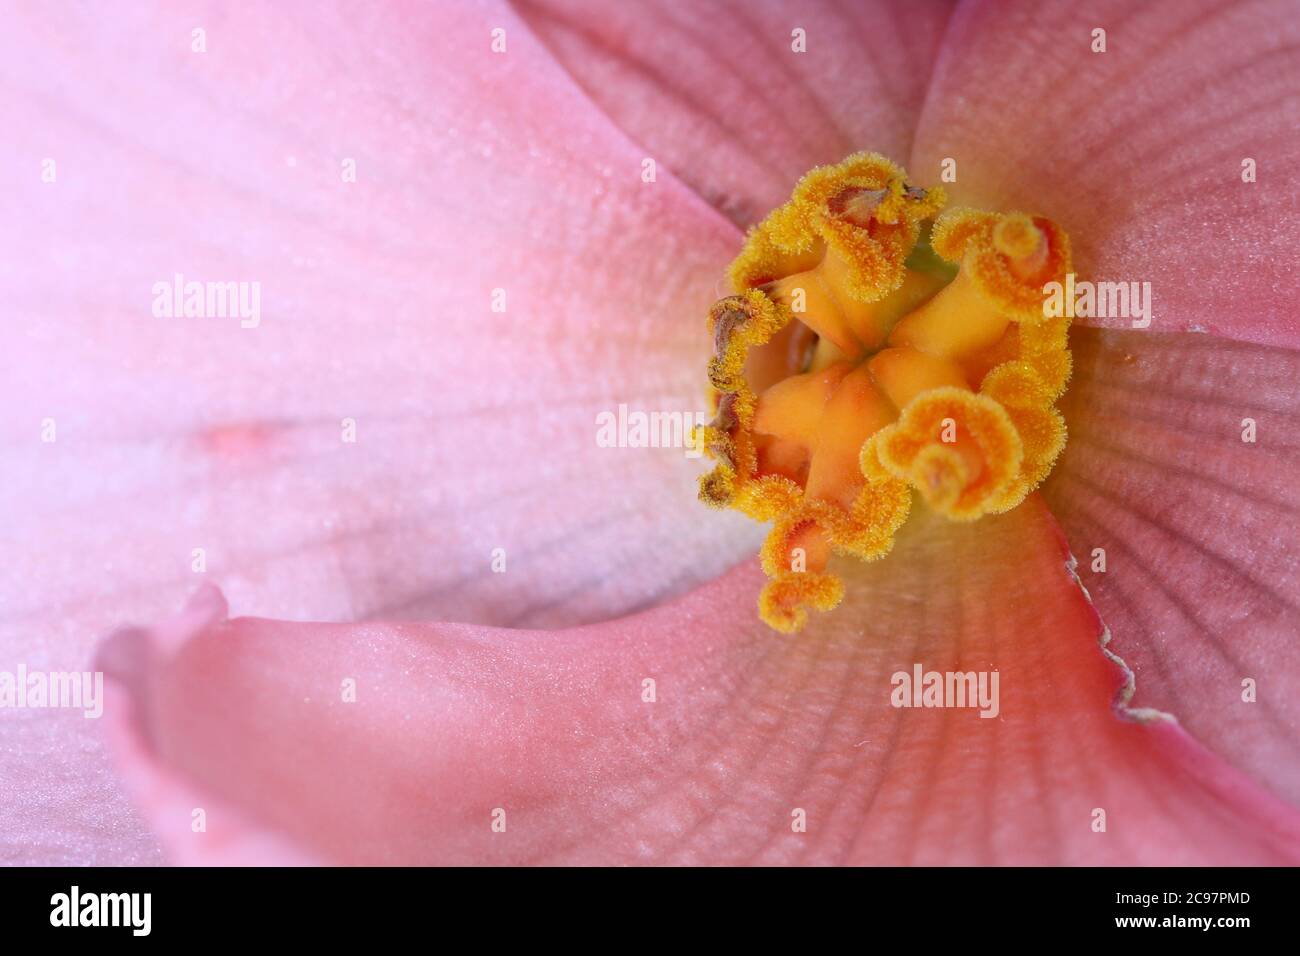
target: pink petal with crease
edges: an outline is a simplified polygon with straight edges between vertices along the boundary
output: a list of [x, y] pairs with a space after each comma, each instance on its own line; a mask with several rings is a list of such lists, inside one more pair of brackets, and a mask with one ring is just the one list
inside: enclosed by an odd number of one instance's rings
[[[795, 639], [777, 638], [734, 609], [751, 601], [760, 576], [749, 564], [668, 606], [610, 624], [546, 634], [446, 624], [290, 624], [243, 618], [199, 629], [177, 653], [154, 650], [149, 634], [136, 634], [136, 665], [117, 674], [148, 719], [137, 727], [139, 747], [121, 754], [129, 773], [140, 760], [239, 810], [260, 830], [340, 862], [781, 863], [1294, 863], [1300, 860], [1300, 816], [1195, 744], [1176, 724], [1145, 725], [1116, 719], [1108, 704], [1122, 680], [1098, 648], [1100, 625], [1068, 573], [1061, 535], [1040, 501], [1032, 499], [1016, 512], [972, 526], [921, 520], [909, 526], [891, 559], [855, 571], [846, 605]], [[917, 663], [929, 670], [999, 670], [1000, 714], [985, 720], [973, 710], [891, 708], [891, 675]], [[202, 858], [205, 838], [174, 813], [150, 818], [167, 840], [190, 840], [190, 857]], [[796, 810], [806, 813], [807, 833], [791, 829]], [[1096, 809], [1106, 810], [1106, 832], [1093, 830]], [[347, 679], [357, 681], [354, 703], [340, 693]], [[492, 832], [496, 810], [505, 811], [506, 831]], [[655, 682], [654, 702], [642, 699], [647, 677]]]
[[[63, 671], [83, 668], [96, 637], [125, 622], [159, 619], [195, 585], [194, 548], [204, 549], [207, 572], [245, 611], [296, 620], [451, 615], [465, 620], [550, 626], [606, 618], [686, 590], [752, 552], [758, 533], [738, 518], [700, 521], [683, 449], [598, 449], [595, 415], [619, 407], [687, 413], [704, 409], [701, 372], [708, 350], [698, 320], [739, 237], [736, 229], [670, 175], [642, 183], [640, 150], [600, 113], [505, 5], [388, 5], [359, 16], [352, 5], [131, 4], [106, 19], [92, 7], [18, 6], [0, 37], [0, 108], [9, 119], [0, 162], [11, 174], [0, 284], [12, 318], [0, 360], [6, 454], [0, 539], [0, 647], [6, 660]], [[5, 722], [0, 778], [26, 782], [0, 802], [5, 861], [96, 862], [151, 859], [155, 851], [113, 785], [94, 730], [78, 716], [31, 712]], [[180, 272], [192, 280], [261, 282], [261, 324], [242, 329], [238, 318], [166, 319], [152, 316], [153, 285]], [[490, 29], [509, 28], [509, 56], [490, 53]], [[190, 52], [190, 29], [207, 27], [208, 53]], [[490, 573], [494, 548], [505, 549], [508, 574]], [[57, 182], [40, 181], [43, 157], [57, 160]], [[506, 289], [507, 312], [491, 312], [493, 289]], [[343, 159], [357, 160], [357, 183], [342, 181]], [[356, 443], [342, 441], [344, 418], [356, 421]], [[55, 421], [57, 441], [41, 442], [44, 419]]]

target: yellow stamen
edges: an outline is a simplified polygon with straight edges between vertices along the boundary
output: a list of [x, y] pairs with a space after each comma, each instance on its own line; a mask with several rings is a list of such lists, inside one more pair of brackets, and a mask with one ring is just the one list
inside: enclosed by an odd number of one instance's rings
[[1043, 235], [1030, 217], [1017, 213], [1000, 218], [994, 227], [992, 237], [993, 247], [1010, 261], [1014, 270], [1029, 274], [1035, 267], [1042, 268], [1047, 245]]
[[1047, 475], [1065, 443], [1064, 423], [1053, 405], [1069, 378], [1068, 319], [1044, 318], [1041, 286], [1070, 270], [1069, 240], [1059, 226], [1041, 217], [960, 210], [940, 214], [943, 192], [915, 187], [900, 167], [877, 155], [865, 153], [811, 172], [796, 186], [792, 198], [752, 230], [730, 273], [737, 294], [718, 301], [709, 314], [715, 352], [708, 374], [717, 396], [715, 420], [697, 436], [717, 465], [701, 479], [701, 499], [775, 523], [760, 556], [770, 580], [759, 599], [760, 616], [778, 631], [799, 630], [811, 609], [826, 611], [840, 602], [844, 586], [829, 566], [835, 554], [871, 561], [886, 554], [911, 508], [914, 489], [932, 510], [962, 521], [1014, 507]]
[[751, 232], [744, 249], [730, 269], [732, 284], [739, 289], [752, 289], [776, 279], [815, 267], [831, 247], [851, 268], [843, 289], [845, 295], [861, 302], [877, 301], [901, 286], [904, 278], [904, 263], [916, 241], [920, 222], [933, 216], [945, 203], [942, 189], [918, 190], [908, 184], [904, 170], [878, 154], [858, 153], [838, 165], [814, 168], [798, 183], [790, 201], [776, 210]]
[[831, 574], [812, 572], [799, 573], [784, 573], [765, 584], [759, 598], [760, 617], [774, 629], [786, 633], [793, 633], [802, 629], [806, 622], [809, 608], [824, 612], [832, 610], [842, 601], [844, 591], [841, 579]]
[[[1011, 321], [1039, 322], [1043, 320], [1043, 283], [1062, 279], [1072, 266], [1069, 238], [1054, 222], [1042, 217], [1030, 217], [1017, 213], [1002, 215], [955, 209], [947, 211], [936, 219], [931, 235], [931, 244], [936, 254], [951, 262], [960, 262], [962, 273], [968, 276], [974, 289], [984, 302], [995, 307]], [[995, 241], [995, 234], [1001, 235], [1001, 242]]]
[[933, 509], [956, 519], [969, 520], [982, 516], [1018, 474], [1023, 452], [1020, 438], [1004, 407], [989, 397], [953, 387], [939, 387], [920, 395], [909, 404], [897, 422], [882, 430], [876, 439], [881, 461], [890, 473], [911, 483], [924, 496]]

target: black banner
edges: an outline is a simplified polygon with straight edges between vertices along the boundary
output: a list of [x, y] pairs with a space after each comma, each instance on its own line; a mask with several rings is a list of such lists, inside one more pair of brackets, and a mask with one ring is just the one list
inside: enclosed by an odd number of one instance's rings
[[[1184, 943], [1194, 937], [1230, 945], [1257, 930], [1284, 932], [1293, 918], [1294, 870], [1281, 869], [1152, 869], [666, 870], [557, 870], [542, 874], [527, 870], [320, 869], [138, 869], [0, 868], [0, 914], [7, 941], [133, 942], [147, 940], [212, 943], [291, 939], [298, 943], [366, 943], [443, 932], [480, 932], [494, 940], [513, 929], [537, 940], [582, 940], [618, 946], [675, 929], [732, 943], [750, 937], [768, 942], [786, 934], [804, 943], [850, 931], [859, 940], [885, 930], [893, 938], [915, 932], [917, 946], [949, 941], [985, 944], [993, 940], [1089, 939], [1099, 937]], [[620, 940], [609, 936], [610, 922], [623, 927]]]

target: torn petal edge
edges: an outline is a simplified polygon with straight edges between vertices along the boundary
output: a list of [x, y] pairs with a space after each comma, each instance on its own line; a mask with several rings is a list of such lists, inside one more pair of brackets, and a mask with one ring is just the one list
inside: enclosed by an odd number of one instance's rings
[[1098, 645], [1103, 655], [1120, 671], [1123, 681], [1112, 697], [1111, 710], [1122, 719], [1142, 724], [1163, 723], [1179, 724], [1176, 715], [1154, 708], [1140, 707], [1130, 707], [1129, 703], [1136, 693], [1136, 678], [1133, 671], [1122, 658], [1109, 647], [1113, 637], [1111, 630], [1105, 622], [1078, 572], [1079, 562], [1073, 552], [1068, 550], [1064, 568], [1081, 592], [1100, 629]]

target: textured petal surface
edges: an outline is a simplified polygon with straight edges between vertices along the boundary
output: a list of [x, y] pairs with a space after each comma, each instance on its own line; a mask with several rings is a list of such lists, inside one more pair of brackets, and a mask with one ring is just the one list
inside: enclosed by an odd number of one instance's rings
[[[1054, 217], [1071, 233], [1080, 277], [1096, 281], [1151, 282], [1152, 330], [1199, 330], [1257, 342], [1300, 346], [1300, 328], [1291, 305], [1299, 288], [1294, 256], [1300, 239], [1300, 22], [1287, 0], [1221, 3], [1210, 0], [1164, 0], [1160, 2], [1003, 0], [971, 3], [954, 15], [917, 134], [911, 173], [923, 182], [936, 175], [944, 157], [957, 161], [957, 181], [949, 186], [954, 202], [1037, 212]], [[1129, 328], [1131, 318], [1080, 319], [1087, 324]], [[1106, 52], [1092, 53], [1093, 29], [1106, 30]], [[1242, 182], [1242, 161], [1256, 161], [1257, 182]]]
[[[1300, 355], [1291, 351], [1197, 336], [1091, 331], [1075, 333], [1076, 383], [1064, 403], [1071, 439], [1045, 492], [1080, 561], [1080, 572], [1113, 636], [1113, 646], [1135, 671], [1137, 691], [1132, 704], [1170, 711], [1199, 740], [1294, 803], [1300, 803], [1300, 616], [1300, 495], [1295, 476], [1300, 473]], [[1255, 422], [1255, 442], [1243, 441], [1245, 418]], [[1245, 700], [1245, 679], [1255, 682], [1255, 700]]]
[[[853, 573], [846, 604], [793, 639], [774, 635], [737, 607], [751, 607], [761, 574], [749, 564], [669, 606], [618, 622], [569, 631], [532, 633], [453, 625], [301, 625], [242, 618], [225, 623], [210, 597], [162, 629], [120, 634], [105, 648], [105, 662], [135, 719], [115, 707], [108, 718], [132, 746], [119, 750], [130, 779], [181, 780], [238, 815], [208, 814], [205, 834], [157, 799], [151, 821], [170, 845], [187, 844], [186, 859], [203, 858], [209, 845], [275, 839], [294, 853], [354, 862], [973, 863], [1279, 863], [1300, 861], [1300, 824], [1294, 812], [1195, 744], [1175, 724], [1122, 721], [1109, 708], [1122, 674], [1102, 656], [1096, 616], [1069, 574], [1061, 534], [1038, 498], [1007, 515], [963, 526], [921, 517], [908, 525], [893, 556]], [[891, 674], [930, 670], [999, 673], [998, 715], [984, 720], [976, 710], [891, 707]], [[1104, 809], [1105, 832], [1093, 829]]]
[[[698, 520], [693, 466], [678, 449], [596, 447], [596, 413], [619, 408], [686, 414], [703, 410], [704, 314], [739, 236], [734, 227], [664, 170], [652, 184], [641, 181], [641, 152], [595, 107], [509, 8], [496, 4], [389, 5], [360, 12], [353, 5], [275, 4], [248, 9], [135, 3], [105, 19], [93, 5], [13, 7], [0, 40], [0, 162], [7, 174], [6, 228], [0, 236], [0, 285], [8, 316], [0, 358], [5, 478], [0, 494], [0, 643], [8, 668], [81, 669], [96, 638], [123, 621], [156, 619], [196, 586], [195, 561], [248, 612], [294, 619], [442, 616], [489, 623], [574, 624], [648, 605], [725, 569], [758, 540], [738, 519]], [[125, 863], [152, 855], [108, 783], [87, 721], [59, 713], [7, 712], [0, 756], [0, 859]], [[154, 286], [179, 274], [196, 281], [261, 283], [258, 317], [157, 318]], [[507, 30], [507, 53], [492, 53], [492, 29]], [[206, 29], [206, 53], [192, 52], [196, 28]]]
[[817, 0], [793, 4], [776, 0], [721, 0], [684, 4], [668, 0], [615, 4], [589, 0], [524, 0], [519, 11], [594, 100], [658, 162], [664, 164], [739, 225], [748, 227], [786, 199], [792, 184], [813, 165], [838, 162], [856, 150], [875, 150], [902, 162], [906, 158], [952, 4], [941, 0]]

